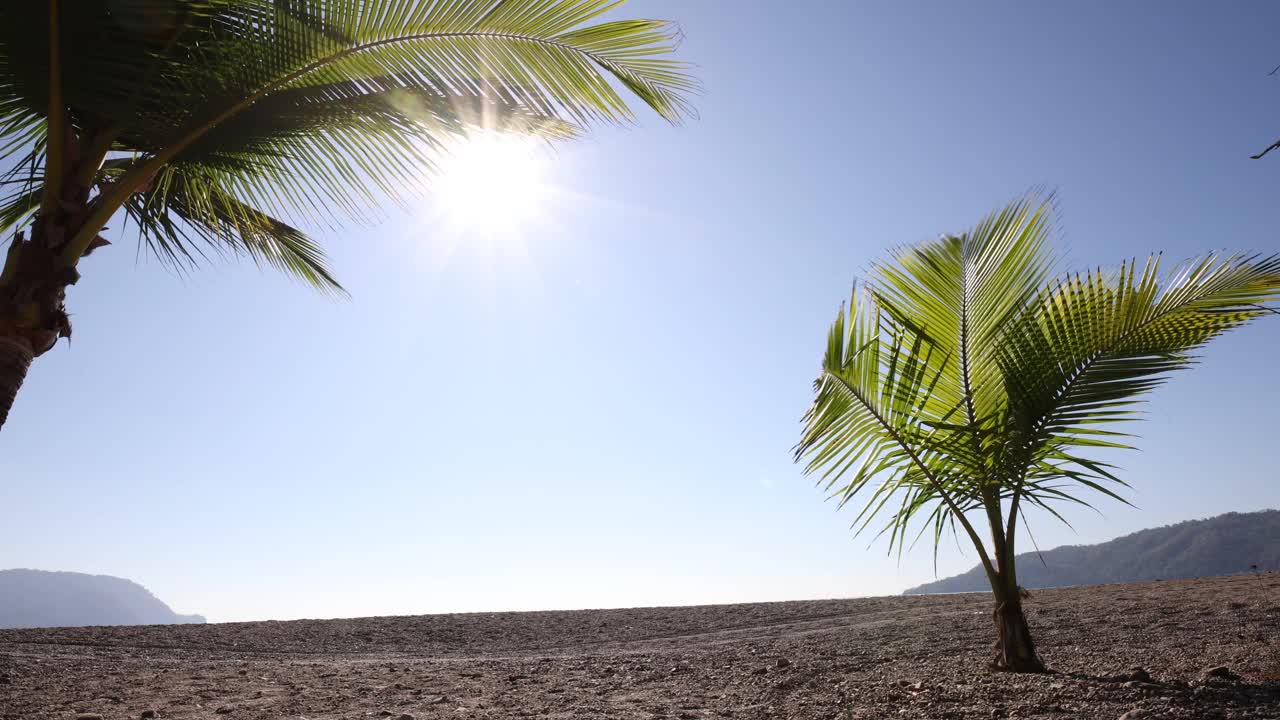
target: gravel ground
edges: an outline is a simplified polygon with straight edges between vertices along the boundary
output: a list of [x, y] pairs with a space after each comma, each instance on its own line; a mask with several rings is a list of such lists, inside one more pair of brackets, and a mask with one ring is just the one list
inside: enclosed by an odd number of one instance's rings
[[1035, 591], [1027, 606], [1042, 655], [1055, 673], [1037, 676], [998, 675], [984, 669], [993, 633], [988, 598], [974, 594], [628, 610], [481, 614], [205, 625], [0, 631], [0, 719], [101, 717], [105, 720], [132, 718], [319, 719], [568, 718], [778, 718], [850, 720], [857, 718], [1280, 718], [1280, 573], [1210, 579]]

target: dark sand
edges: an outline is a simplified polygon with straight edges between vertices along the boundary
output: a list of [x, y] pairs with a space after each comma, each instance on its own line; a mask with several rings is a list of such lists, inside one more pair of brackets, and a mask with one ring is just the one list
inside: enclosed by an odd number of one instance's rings
[[[294, 719], [321, 720], [414, 716], [417, 720], [452, 718], [1057, 718], [1280, 718], [1280, 573], [1226, 578], [1036, 591], [1028, 604], [1033, 631], [1054, 674], [1035, 676], [996, 675], [984, 669], [993, 632], [988, 597], [977, 595], [926, 596], [658, 609], [456, 615], [211, 625], [0, 631], [0, 719], [75, 718], [78, 713], [99, 713], [107, 720], [139, 717], [150, 709], [160, 718]], [[1150, 683], [1122, 677], [1135, 667], [1149, 671]], [[1234, 676], [1203, 678], [1206, 668], [1226, 666]]]

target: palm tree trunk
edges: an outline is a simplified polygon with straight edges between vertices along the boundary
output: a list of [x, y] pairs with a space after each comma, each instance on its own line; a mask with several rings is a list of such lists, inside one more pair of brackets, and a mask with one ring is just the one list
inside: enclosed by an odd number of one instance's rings
[[23, 339], [8, 337], [0, 337], [0, 428], [2, 428], [19, 390], [23, 383], [33, 358], [33, 353], [29, 342]]
[[1021, 589], [1015, 586], [1011, 587], [1003, 575], [998, 579], [1000, 587], [995, 589], [995, 608], [993, 614], [997, 632], [997, 639], [992, 660], [993, 669], [1004, 671], [1024, 673], [1042, 673], [1048, 671], [1038, 656], [1022, 606]]

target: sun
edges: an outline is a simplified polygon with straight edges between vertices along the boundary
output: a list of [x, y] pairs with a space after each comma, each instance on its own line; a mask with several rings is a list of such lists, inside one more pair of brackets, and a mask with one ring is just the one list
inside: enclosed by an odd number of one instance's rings
[[548, 193], [545, 143], [525, 136], [487, 131], [479, 131], [457, 139], [441, 150], [438, 157], [438, 175], [428, 190], [435, 208], [446, 223], [457, 232], [483, 236], [492, 240], [517, 236], [544, 213]]

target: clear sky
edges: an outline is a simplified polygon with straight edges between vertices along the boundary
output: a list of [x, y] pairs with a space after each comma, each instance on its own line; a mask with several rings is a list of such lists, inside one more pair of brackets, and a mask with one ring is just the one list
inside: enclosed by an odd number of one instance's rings
[[[492, 243], [441, 225], [429, 200], [376, 226], [321, 232], [352, 299], [334, 301], [246, 263], [219, 263], [182, 278], [162, 269], [112, 227], [113, 246], [90, 257], [70, 298], [76, 337], [38, 361], [0, 439], [0, 565], [114, 574], [141, 581], [176, 609], [225, 620], [748, 601], [895, 593], [936, 576], [927, 548], [896, 559], [861, 537], [790, 460], [829, 324], [852, 279], [889, 246], [959, 230], [1033, 185], [1057, 188], [1070, 265], [1110, 264], [1157, 249], [1176, 259], [1217, 248], [1280, 251], [1280, 158], [1247, 159], [1280, 135], [1277, 3], [1107, 2], [1056, 3], [632, 0], [621, 13], [678, 19], [688, 36], [682, 51], [707, 85], [699, 121], [674, 129], [647, 115], [638, 129], [598, 131], [550, 157], [547, 181], [560, 189], [517, 242]], [[1038, 544], [1091, 543], [1152, 525], [1279, 505], [1274, 444], [1280, 322], [1264, 322], [1223, 340], [1155, 397], [1136, 452], [1122, 458], [1138, 509], [1103, 503], [1103, 515], [1071, 511], [1075, 532], [1033, 515]], [[975, 563], [950, 546], [939, 557], [940, 577]]]

